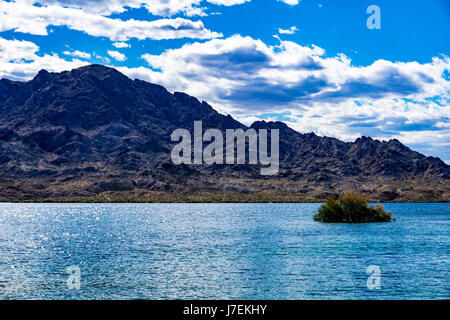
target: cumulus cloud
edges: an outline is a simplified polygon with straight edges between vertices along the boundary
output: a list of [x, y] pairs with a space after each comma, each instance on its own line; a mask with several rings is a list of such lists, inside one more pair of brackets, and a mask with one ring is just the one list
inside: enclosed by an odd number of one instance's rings
[[84, 32], [92, 36], [98, 37], [102, 36], [107, 37], [113, 41], [126, 41], [131, 38], [144, 39], [152, 39], [156, 40], [186, 38], [209, 39], [222, 36], [220, 34], [206, 29], [201, 21], [192, 21], [184, 18], [166, 19], [161, 19], [150, 21], [144, 21], [131, 19], [127, 20], [114, 19], [72, 8], [51, 5], [47, 6], [35, 6], [25, 1], [17, 2], [0, 2], [0, 31], [13, 30], [17, 32], [27, 33], [37, 35], [48, 35], [47, 27], [51, 25], [56, 26], [66, 26], [71, 29]]
[[124, 61], [127, 59], [125, 55], [117, 51], [109, 50], [107, 51], [108, 55], [109, 55], [116, 60], [119, 61], [123, 62]]
[[[226, 39], [215, 39], [201, 43], [187, 44], [178, 49], [167, 50], [160, 55], [147, 54], [143, 56], [151, 68], [120, 68], [128, 76], [161, 84], [174, 91], [183, 91], [207, 101], [224, 113], [230, 113], [242, 121], [248, 123], [265, 114], [275, 115], [283, 113], [283, 121], [301, 132], [310, 132], [350, 140], [362, 135], [385, 139], [397, 138], [421, 149], [430, 141], [422, 133], [444, 141], [450, 141], [450, 130], [445, 124], [450, 120], [450, 81], [444, 76], [450, 71], [450, 60], [447, 56], [435, 57], [429, 63], [377, 61], [368, 66], [362, 67], [353, 66], [350, 58], [342, 54], [330, 57], [326, 55], [324, 50], [316, 46], [304, 46], [288, 41], [281, 41], [280, 45], [270, 46], [259, 40], [237, 35]], [[434, 150], [442, 150], [448, 146], [437, 145], [435, 140]]]
[[131, 46], [125, 42], [114, 42], [113, 45], [114, 47], [119, 48], [130, 48]]
[[229, 6], [239, 5], [245, 3], [245, 2], [249, 2], [252, 0], [206, 0], [210, 3], [218, 5]]
[[292, 6], [297, 5], [298, 5], [301, 0], [276, 0], [282, 2], [283, 2], [287, 4]]
[[91, 54], [84, 52], [76, 50], [72, 51], [64, 51], [63, 54], [69, 56], [77, 57], [85, 59], [91, 59]]
[[133, 9], [144, 7], [151, 13], [158, 16], [171, 16], [181, 12], [188, 13], [196, 9], [196, 7], [202, 0], [15, 0], [15, 2], [31, 5], [37, 3], [47, 6], [57, 6], [70, 8], [81, 9], [85, 12], [98, 15], [107, 16], [116, 13], [123, 13], [129, 8], [135, 8]]
[[252, 0], [164, 0], [14, 0], [17, 2], [28, 4], [38, 3], [45, 6], [54, 5], [70, 8], [83, 9], [84, 12], [106, 16], [116, 13], [122, 13], [128, 10], [128, 8], [144, 8], [153, 15], [169, 17], [181, 13], [185, 14], [187, 16], [204, 16], [206, 8], [201, 6], [202, 1], [203, 2], [211, 3], [217, 5], [230, 6], [242, 4]]
[[12, 40], [8, 40], [0, 37], [0, 78], [6, 78], [14, 80], [28, 80], [35, 76], [37, 72], [43, 69], [53, 72], [58, 72], [75, 68], [88, 64], [87, 62], [78, 59], [74, 59], [71, 61], [67, 61], [61, 58], [57, 54], [47, 55], [49, 54], [38, 55], [39, 48], [35, 43], [27, 41]]
[[[185, 90], [197, 95], [204, 95], [208, 91], [208, 96], [223, 105], [245, 108], [250, 108], [253, 104], [255, 109], [262, 110], [279, 106], [283, 108], [292, 105], [304, 107], [315, 102], [336, 103], [350, 99], [374, 99], [402, 97], [409, 96], [419, 98], [441, 94], [449, 89], [449, 83], [441, 75], [449, 66], [449, 57], [436, 58], [429, 64], [391, 62], [380, 59], [368, 67], [353, 67], [348, 57], [342, 54], [334, 57], [326, 57], [324, 50], [316, 46], [302, 46], [290, 41], [283, 41], [278, 46], [269, 46], [262, 42], [248, 37], [234, 36], [226, 39], [216, 39], [202, 43], [186, 44], [181, 49], [168, 50], [160, 55], [144, 55], [143, 57], [153, 69], [162, 71], [152, 75], [156, 81]], [[215, 83], [214, 87], [209, 89], [208, 83]]]
[[290, 27], [289, 29], [285, 29], [279, 28], [278, 31], [279, 34], [295, 34], [298, 30], [299, 29], [295, 26]]

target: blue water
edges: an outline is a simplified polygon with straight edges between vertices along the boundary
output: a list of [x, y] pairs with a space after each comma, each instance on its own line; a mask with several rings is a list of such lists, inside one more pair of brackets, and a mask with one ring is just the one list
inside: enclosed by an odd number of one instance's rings
[[[321, 224], [311, 219], [320, 204], [0, 204], [0, 299], [343, 299], [450, 299], [450, 204], [388, 204], [384, 206], [398, 218], [398, 222], [365, 224]], [[79, 266], [81, 273], [80, 290], [67, 288], [67, 266]], [[380, 288], [371, 290], [367, 287], [367, 267], [371, 265], [380, 266]]]

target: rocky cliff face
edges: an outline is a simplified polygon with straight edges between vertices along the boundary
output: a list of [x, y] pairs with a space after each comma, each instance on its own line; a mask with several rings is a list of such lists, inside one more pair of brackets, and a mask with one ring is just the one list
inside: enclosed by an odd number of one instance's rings
[[171, 149], [170, 134], [177, 128], [192, 129], [195, 120], [202, 120], [204, 128], [233, 129], [247, 127], [230, 117], [219, 114], [209, 105], [183, 93], [171, 93], [161, 86], [138, 80], [131, 80], [116, 70], [98, 65], [92, 65], [67, 72], [57, 73], [39, 72], [33, 80], [25, 83], [0, 79], [0, 200], [15, 200], [81, 196], [88, 197], [108, 192], [159, 191], [182, 194], [205, 190], [209, 192], [221, 192], [234, 191], [240, 193], [273, 192], [301, 195], [306, 200], [319, 199], [349, 189], [357, 189], [375, 199], [394, 200], [449, 201], [450, 167], [437, 158], [427, 157], [406, 147], [396, 140], [378, 141], [364, 136], [351, 143], [328, 137], [320, 137], [312, 133], [304, 134], [294, 131], [281, 122], [254, 122], [251, 128], [275, 128], [280, 130], [280, 173], [271, 177], [260, 177], [258, 168], [244, 165], [174, 166], [169, 158]]

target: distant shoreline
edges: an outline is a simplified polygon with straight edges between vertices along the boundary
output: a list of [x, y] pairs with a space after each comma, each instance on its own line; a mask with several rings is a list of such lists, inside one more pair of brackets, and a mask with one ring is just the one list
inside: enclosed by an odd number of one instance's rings
[[[37, 200], [35, 201], [22, 201], [0, 202], [0, 204], [4, 203], [25, 204], [41, 204], [45, 203], [54, 204], [115, 204], [246, 204], [244, 203], [253, 204], [309, 204], [307, 203], [316, 204], [320, 204], [326, 201], [305, 201], [289, 202], [285, 201], [249, 202], [224, 202], [183, 202], [168, 202], [146, 201], [116, 201], [112, 202], [84, 201], [74, 201], [70, 200], [64, 201]], [[392, 201], [388, 201], [379, 203], [405, 203], [418, 204], [435, 203], [449, 204], [450, 202], [434, 201], [426, 202], [404, 201], [400, 202]]]
[[[334, 194], [325, 193], [319, 197], [312, 195], [278, 191], [264, 191], [249, 193], [242, 193], [234, 191], [193, 191], [184, 193], [180, 192], [137, 190], [134, 191], [110, 192], [106, 192], [91, 196], [57, 197], [19, 199], [0, 199], [0, 202], [19, 203], [323, 203]], [[423, 199], [425, 198], [397, 199], [388, 200], [373, 197], [369, 197], [370, 202], [375, 203], [381, 202], [384, 203], [450, 203], [447, 199]]]

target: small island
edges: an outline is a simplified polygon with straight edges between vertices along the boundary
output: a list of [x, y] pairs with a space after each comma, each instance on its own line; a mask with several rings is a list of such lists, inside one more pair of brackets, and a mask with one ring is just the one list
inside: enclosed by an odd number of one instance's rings
[[387, 222], [395, 220], [390, 212], [385, 211], [383, 206], [380, 203], [375, 206], [369, 206], [369, 200], [360, 194], [347, 192], [344, 196], [342, 196], [337, 199], [330, 199], [324, 204], [322, 204], [317, 213], [313, 217], [315, 221], [330, 223], [356, 223], [379, 222]]

